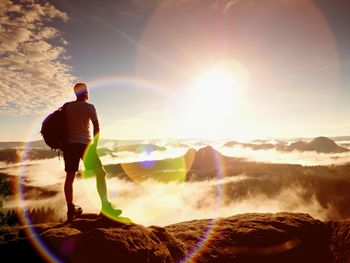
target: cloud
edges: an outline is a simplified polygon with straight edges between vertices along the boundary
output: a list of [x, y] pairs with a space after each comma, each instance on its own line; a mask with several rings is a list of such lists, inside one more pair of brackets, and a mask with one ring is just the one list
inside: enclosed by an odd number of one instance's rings
[[46, 27], [42, 29], [38, 34], [38, 39], [50, 39], [55, 37], [59, 35], [59, 31], [55, 28], [51, 27]]
[[58, 29], [53, 26], [55, 20], [59, 20], [67, 22], [69, 18], [67, 14], [59, 10], [49, 3], [45, 3], [26, 0], [18, 2], [8, 0], [0, 2], [0, 67], [1, 71], [0, 90], [0, 115], [28, 115], [39, 114], [56, 105], [58, 101], [62, 100], [70, 90], [71, 85], [75, 78], [71, 73], [71, 69], [67, 62], [68, 57], [65, 47], [68, 43], [63, 37]]

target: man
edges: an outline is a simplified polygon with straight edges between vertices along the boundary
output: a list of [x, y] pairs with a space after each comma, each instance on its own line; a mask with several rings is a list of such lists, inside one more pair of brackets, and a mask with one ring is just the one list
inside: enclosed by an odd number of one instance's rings
[[[63, 152], [65, 165], [66, 177], [64, 188], [68, 211], [67, 216], [68, 221], [70, 221], [81, 214], [82, 210], [80, 207], [73, 204], [73, 182], [77, 171], [78, 171], [80, 159], [82, 159], [86, 170], [92, 170], [96, 176], [96, 183], [99, 196], [101, 200], [102, 207], [100, 215], [107, 215], [113, 217], [119, 216], [122, 212], [120, 209], [116, 209], [108, 200], [107, 195], [106, 178], [105, 180], [106, 173], [98, 156], [96, 150], [99, 137], [99, 123], [94, 105], [87, 102], [88, 98], [88, 90], [86, 84], [82, 83], [77, 83], [74, 87], [74, 91], [76, 95], [76, 101], [69, 102], [65, 104], [64, 109], [67, 127], [67, 142]], [[93, 125], [93, 133], [94, 137], [92, 141], [90, 134], [90, 120]]]

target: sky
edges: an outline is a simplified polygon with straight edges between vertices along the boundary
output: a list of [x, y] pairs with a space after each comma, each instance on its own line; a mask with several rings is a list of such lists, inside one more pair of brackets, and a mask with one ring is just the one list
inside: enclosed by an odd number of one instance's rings
[[90, 90], [90, 100], [96, 107], [101, 126], [101, 137], [115, 139], [194, 138], [224, 138], [243, 139], [330, 136], [349, 135], [350, 125], [350, 68], [349, 1], [309, 0], [126, 0], [75, 1], [53, 0], [49, 1], [29, 0], [0, 0], [0, 141], [29, 140], [42, 138], [39, 133], [42, 121], [46, 116], [69, 100], [74, 100], [73, 85], [79, 81], [85, 82]]

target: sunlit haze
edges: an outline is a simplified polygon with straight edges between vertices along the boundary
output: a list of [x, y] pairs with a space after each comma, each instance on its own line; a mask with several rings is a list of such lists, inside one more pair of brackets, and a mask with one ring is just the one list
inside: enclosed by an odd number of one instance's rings
[[348, 1], [306, 1], [298, 0], [276, 1], [113, 1], [65, 1], [51, 0], [44, 6], [5, 1], [1, 3], [1, 36], [0, 119], [2, 128], [0, 140], [33, 140], [41, 138], [39, 132], [43, 118], [68, 100], [74, 100], [73, 86], [76, 81], [86, 82], [90, 91], [90, 102], [96, 106], [101, 125], [101, 137], [116, 139], [188, 138], [259, 138], [302, 137], [347, 135], [350, 128], [349, 112], [350, 108], [349, 78], [350, 40], [347, 33], [350, 23], [348, 12], [350, 8]]

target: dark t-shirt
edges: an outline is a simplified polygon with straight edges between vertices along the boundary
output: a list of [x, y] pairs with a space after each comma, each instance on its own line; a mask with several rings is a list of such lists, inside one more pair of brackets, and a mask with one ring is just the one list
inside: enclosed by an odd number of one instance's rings
[[94, 121], [98, 120], [96, 110], [93, 104], [88, 103], [85, 101], [72, 101], [67, 104], [65, 109], [65, 113], [67, 122], [68, 138], [68, 143], [78, 143], [89, 144], [91, 141], [91, 131], [90, 127], [91, 127], [90, 121]]

